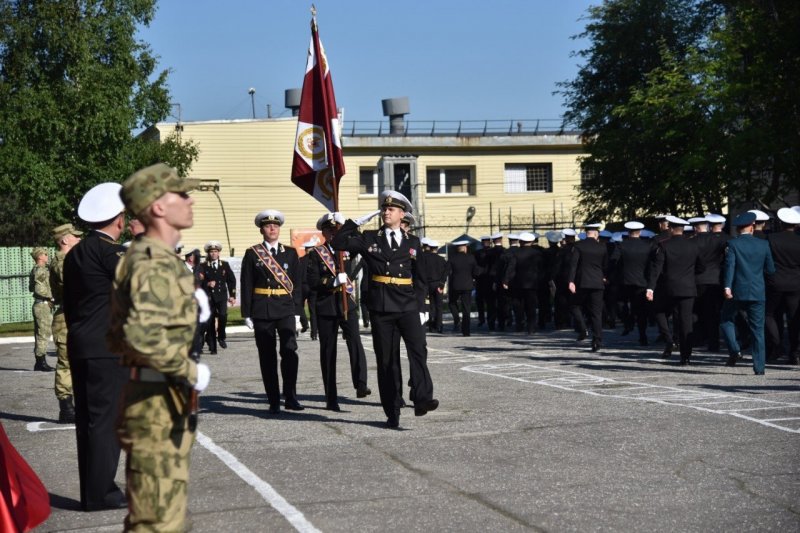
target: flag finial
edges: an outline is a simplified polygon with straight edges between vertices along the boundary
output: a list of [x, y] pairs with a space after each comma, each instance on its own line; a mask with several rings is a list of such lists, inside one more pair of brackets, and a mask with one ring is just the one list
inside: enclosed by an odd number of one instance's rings
[[312, 17], [316, 17], [317, 13], [315, 5], [312, 3], [310, 10]]

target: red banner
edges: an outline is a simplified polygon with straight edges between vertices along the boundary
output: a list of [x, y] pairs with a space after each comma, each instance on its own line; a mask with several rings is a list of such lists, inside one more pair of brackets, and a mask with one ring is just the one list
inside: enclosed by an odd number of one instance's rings
[[47, 519], [51, 511], [48, 492], [36, 474], [13, 446], [6, 435], [1, 422], [0, 424], [0, 531], [6, 532], [22, 532], [31, 530]]
[[328, 211], [338, 210], [338, 184], [345, 172], [345, 168], [342, 154], [341, 129], [329, 66], [324, 50], [320, 41], [315, 15], [311, 22], [311, 42], [309, 48], [305, 75], [302, 90], [292, 168], [292, 182], [324, 205]]

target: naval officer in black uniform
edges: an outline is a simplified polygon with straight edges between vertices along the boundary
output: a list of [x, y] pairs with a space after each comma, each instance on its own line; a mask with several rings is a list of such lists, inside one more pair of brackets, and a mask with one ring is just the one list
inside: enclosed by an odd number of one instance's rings
[[530, 232], [523, 232], [519, 234], [520, 246], [514, 254], [509, 257], [502, 284], [503, 288], [509, 291], [513, 296], [512, 302], [514, 314], [517, 319], [515, 331], [520, 332], [524, 330], [529, 334], [534, 333], [537, 324], [536, 315], [538, 304], [538, 290], [540, 278], [543, 274], [543, 263], [544, 257], [542, 249], [533, 245], [537, 235]]
[[285, 409], [299, 411], [305, 409], [296, 399], [296, 384], [299, 361], [297, 351], [296, 331], [301, 307], [301, 286], [302, 280], [298, 255], [294, 248], [282, 245], [279, 241], [281, 227], [284, 222], [284, 215], [278, 211], [268, 209], [259, 213], [255, 218], [255, 224], [260, 230], [263, 241], [248, 248], [243, 258], [241, 270], [241, 312], [247, 326], [254, 331], [262, 377], [272, 414], [280, 413], [280, 395], [276, 343], [279, 338], [280, 364]]
[[649, 312], [646, 297], [647, 280], [646, 276], [651, 252], [651, 244], [641, 238], [641, 230], [645, 228], [643, 223], [636, 221], [629, 221], [623, 225], [628, 231], [628, 238], [622, 241], [614, 252], [617, 257], [616, 266], [622, 286], [623, 299], [628, 309], [625, 319], [623, 335], [630, 333], [636, 325], [639, 335], [639, 345], [644, 346], [649, 345], [646, 333]]
[[585, 307], [592, 326], [593, 337], [591, 343], [592, 351], [598, 351], [602, 342], [602, 323], [603, 297], [608, 267], [607, 245], [599, 242], [599, 229], [602, 224], [584, 224], [586, 238], [574, 245], [570, 253], [569, 290], [572, 294], [571, 305], [571, 312], [579, 333], [578, 340], [583, 340], [586, 335], [586, 328], [582, 310]]
[[119, 195], [121, 185], [114, 183], [103, 183], [92, 188], [82, 199], [78, 208], [78, 216], [90, 226], [91, 232], [66, 255], [64, 266], [64, 313], [68, 330], [67, 344], [73, 383], [80, 489], [80, 500], [83, 510], [90, 511], [125, 507], [127, 503], [123, 494], [114, 482], [120, 455], [120, 447], [114, 430], [121, 392], [128, 379], [128, 369], [120, 365], [118, 355], [108, 350], [106, 341], [111, 312], [110, 294], [117, 264], [127, 250], [118, 241], [125, 227], [124, 206]]
[[[323, 214], [315, 226], [321, 231], [326, 242], [311, 249], [308, 253], [306, 278], [310, 289], [316, 292], [315, 308], [320, 345], [320, 362], [326, 399], [326, 408], [333, 411], [340, 411], [336, 381], [336, 369], [338, 330], [341, 328], [349, 353], [352, 382], [358, 398], [364, 398], [372, 392], [367, 386], [367, 367], [366, 358], [359, 331], [359, 320], [355, 298], [355, 287], [352, 278], [351, 257], [348, 252], [344, 252], [343, 264], [344, 270], [340, 269], [336, 252], [330, 244], [344, 219], [340, 212]], [[343, 289], [347, 295], [347, 311], [346, 316], [343, 308], [342, 295]]]
[[[367, 263], [370, 275], [367, 305], [371, 316], [373, 343], [377, 361], [380, 397], [389, 428], [399, 428], [402, 385], [400, 374], [399, 353], [394, 351], [394, 340], [399, 335], [405, 343], [410, 367], [412, 392], [411, 396], [415, 405], [415, 415], [422, 416], [438, 407], [438, 400], [433, 398], [433, 384], [426, 364], [427, 352], [424, 328], [420, 326], [428, 319], [423, 309], [427, 285], [417, 261], [421, 248], [419, 238], [401, 231], [400, 223], [405, 213], [413, 209], [406, 196], [394, 191], [384, 191], [379, 198], [380, 210], [354, 221], [347, 220], [334, 238], [332, 244], [335, 249], [361, 254]], [[379, 230], [359, 232], [357, 227], [380, 213], [383, 223]]]
[[777, 350], [781, 343], [781, 337], [777, 322], [782, 321], [782, 313], [787, 315], [789, 348], [789, 363], [797, 365], [800, 357], [800, 237], [795, 230], [800, 224], [800, 212], [790, 208], [780, 208], [776, 214], [783, 226], [782, 231], [769, 234], [767, 238], [775, 266], [775, 273], [767, 277], [766, 308], [767, 362], [774, 362], [778, 359]]
[[222, 249], [221, 243], [217, 241], [209, 241], [204, 248], [207, 254], [207, 260], [199, 266], [197, 275], [201, 280], [201, 286], [207, 294], [212, 312], [212, 316], [205, 326], [205, 334], [211, 354], [217, 353], [217, 343], [223, 350], [227, 348], [226, 340], [227, 308], [235, 303], [236, 291], [236, 278], [228, 262], [220, 259], [220, 253]]
[[469, 240], [460, 240], [451, 243], [451, 247], [455, 247], [455, 253], [451, 253], [447, 263], [447, 275], [449, 283], [448, 297], [450, 310], [454, 320], [454, 332], [460, 329], [463, 336], [471, 336], [470, 315], [472, 303], [472, 292], [475, 287], [475, 282], [479, 275], [480, 269], [474, 256], [468, 253]]

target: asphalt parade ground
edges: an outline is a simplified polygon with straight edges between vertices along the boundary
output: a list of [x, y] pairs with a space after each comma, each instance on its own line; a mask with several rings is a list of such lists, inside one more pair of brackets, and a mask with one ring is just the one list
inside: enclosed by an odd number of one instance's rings
[[[601, 354], [591, 353], [588, 340], [578, 344], [567, 330], [532, 335], [488, 333], [481, 328], [468, 337], [450, 333], [428, 335], [429, 364], [440, 409], [418, 418], [410, 407], [402, 410], [399, 430], [386, 429], [377, 389], [370, 332], [361, 330], [370, 368], [371, 396], [358, 400], [351, 386], [345, 344], [340, 338], [338, 370], [341, 414], [325, 410], [317, 343], [306, 334], [299, 337], [300, 371], [296, 390], [306, 410], [269, 415], [251, 332], [230, 334], [227, 349], [203, 358], [212, 368], [212, 382], [201, 398], [201, 415], [192, 456], [188, 519], [193, 532], [246, 531], [670, 531], [800, 531], [800, 368], [787, 365], [768, 365], [765, 376], [754, 376], [748, 357], [735, 368], [724, 367], [725, 355], [697, 351], [689, 368], [660, 358], [661, 346], [639, 347], [635, 334], [624, 337], [608, 329]], [[0, 344], [0, 420], [14, 445], [36, 471], [51, 494], [52, 515], [37, 531], [120, 531], [125, 511], [79, 512], [76, 445], [73, 426], [58, 425], [52, 373], [33, 372], [32, 343]], [[116, 479], [124, 487], [123, 464]]]

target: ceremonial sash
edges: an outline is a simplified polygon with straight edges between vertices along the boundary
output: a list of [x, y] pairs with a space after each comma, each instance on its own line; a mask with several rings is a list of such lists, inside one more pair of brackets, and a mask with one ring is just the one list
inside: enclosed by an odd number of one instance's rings
[[282, 267], [277, 262], [262, 243], [252, 246], [251, 248], [277, 281], [283, 286], [290, 295], [293, 291], [293, 283], [288, 275]]
[[[319, 255], [325, 265], [335, 279], [337, 276], [336, 268], [333, 255], [325, 245], [321, 245], [314, 248], [314, 249]], [[354, 287], [349, 278], [346, 284], [346, 291], [349, 295], [354, 293]]]

